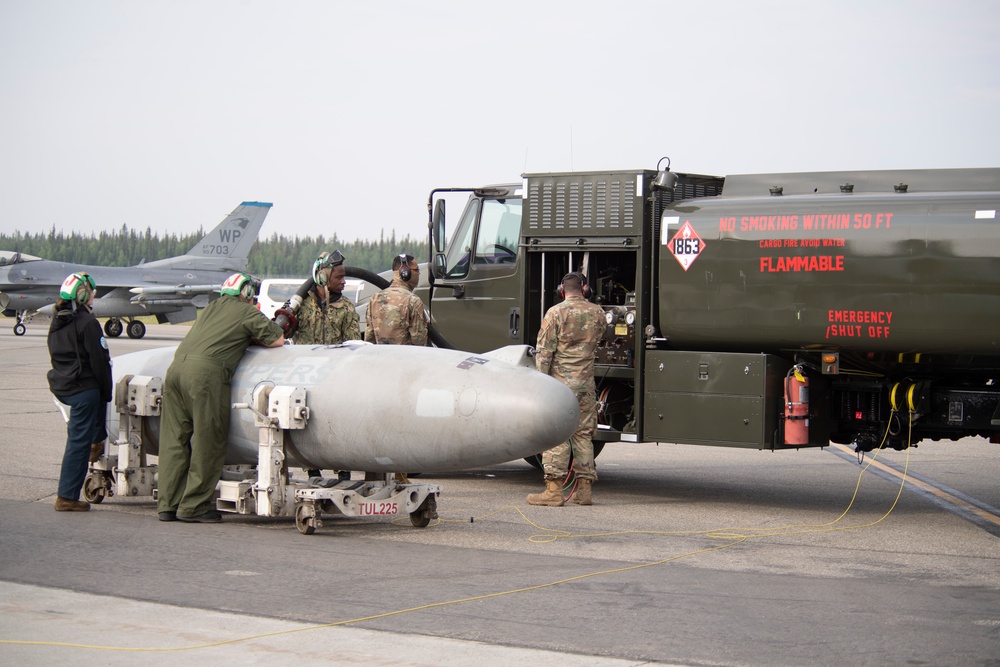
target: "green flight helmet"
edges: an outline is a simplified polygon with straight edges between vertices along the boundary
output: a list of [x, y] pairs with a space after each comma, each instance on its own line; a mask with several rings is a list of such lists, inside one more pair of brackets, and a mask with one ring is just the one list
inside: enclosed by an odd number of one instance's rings
[[313, 265], [312, 277], [315, 284], [326, 287], [327, 282], [327, 276], [324, 270], [328, 268], [334, 268], [344, 263], [345, 257], [341, 254], [339, 250], [334, 250], [332, 253], [328, 252], [321, 253]]
[[59, 295], [60, 299], [67, 301], [73, 301], [81, 305], [85, 304], [89, 301], [90, 295], [96, 291], [96, 283], [92, 277], [85, 272], [77, 272], [68, 276], [62, 284]]
[[222, 283], [221, 292], [222, 295], [236, 296], [252, 301], [258, 292], [253, 279], [250, 275], [241, 272], [233, 274]]

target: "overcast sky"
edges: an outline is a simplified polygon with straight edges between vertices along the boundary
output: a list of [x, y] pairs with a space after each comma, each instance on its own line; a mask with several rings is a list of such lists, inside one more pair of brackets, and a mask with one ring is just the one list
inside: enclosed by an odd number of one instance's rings
[[127, 227], [164, 234], [210, 229], [244, 199], [274, 203], [261, 235], [337, 235], [345, 241], [391, 233], [426, 238], [426, 199], [430, 188], [509, 182], [526, 172], [653, 168], [661, 156], [670, 156], [673, 170], [715, 174], [816, 170], [1000, 166], [1000, 1], [845, 0], [563, 1], [338, 2], [331, 0], [0, 0], [0, 231], [96, 232]]

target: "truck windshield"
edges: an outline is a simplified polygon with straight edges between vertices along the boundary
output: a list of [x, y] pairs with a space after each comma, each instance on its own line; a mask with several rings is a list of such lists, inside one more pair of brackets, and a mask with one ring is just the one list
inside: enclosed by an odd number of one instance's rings
[[[513, 272], [516, 264], [522, 208], [520, 199], [494, 200], [483, 200], [473, 199], [466, 209], [447, 256], [447, 267], [446, 276], [450, 278], [463, 277], [468, 274], [470, 253], [477, 268], [506, 268], [505, 273]], [[473, 238], [475, 238], [475, 252], [472, 254]]]

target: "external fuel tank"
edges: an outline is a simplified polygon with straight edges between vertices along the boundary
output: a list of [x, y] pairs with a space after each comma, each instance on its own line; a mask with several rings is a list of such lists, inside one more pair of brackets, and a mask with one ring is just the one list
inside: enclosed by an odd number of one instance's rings
[[[388, 472], [452, 471], [505, 462], [533, 455], [567, 440], [576, 429], [580, 409], [574, 393], [560, 382], [527, 366], [524, 345], [481, 355], [445, 349], [371, 344], [354, 341], [336, 346], [286, 346], [270, 349], [250, 347], [239, 364], [232, 379], [231, 403], [252, 403], [253, 390], [260, 385], [300, 387], [307, 389], [308, 424], [304, 429], [287, 431], [285, 440], [291, 464], [311, 468]], [[234, 410], [231, 416], [226, 464], [255, 464], [258, 459], [259, 432], [249, 410]], [[176, 350], [175, 346], [123, 355], [114, 359], [115, 382], [128, 374], [164, 378]], [[149, 453], [156, 454], [159, 432], [159, 416], [149, 419]], [[118, 433], [116, 414], [108, 432]]]

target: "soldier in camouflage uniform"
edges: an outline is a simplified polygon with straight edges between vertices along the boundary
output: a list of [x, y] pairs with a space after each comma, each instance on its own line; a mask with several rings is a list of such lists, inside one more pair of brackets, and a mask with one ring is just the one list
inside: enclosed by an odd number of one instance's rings
[[[366, 323], [365, 340], [371, 343], [422, 346], [426, 346], [428, 341], [428, 322], [423, 303], [419, 297], [412, 293], [418, 283], [420, 270], [413, 256], [406, 254], [401, 254], [394, 258], [392, 267], [394, 278], [390, 286], [370, 298], [366, 313]], [[407, 475], [402, 472], [396, 472], [396, 479], [404, 485], [409, 482]]]
[[[348, 340], [361, 340], [358, 315], [351, 300], [342, 295], [346, 280], [345, 257], [336, 249], [333, 253], [323, 252], [313, 264], [312, 278], [315, 284], [303, 301], [296, 314], [298, 325], [292, 342], [297, 345], [336, 345]], [[308, 478], [322, 477], [321, 471], [316, 468], [304, 468]], [[336, 471], [339, 479], [350, 479], [350, 471]]]
[[536, 368], [566, 384], [576, 394], [580, 407], [580, 419], [577, 430], [568, 441], [543, 453], [542, 458], [546, 488], [544, 492], [527, 495], [527, 502], [533, 505], [562, 506], [565, 500], [562, 494], [563, 481], [568, 477], [569, 462], [572, 454], [576, 483], [570, 497], [575, 504], [592, 505], [592, 484], [597, 478], [594, 460], [592, 437], [597, 423], [594, 371], [595, 351], [606, 330], [606, 320], [602, 309], [585, 298], [586, 280], [582, 274], [573, 272], [565, 275], [560, 286], [566, 300], [546, 311], [537, 339]]
[[393, 262], [394, 279], [389, 287], [371, 297], [366, 313], [366, 323], [365, 340], [372, 343], [423, 346], [427, 346], [428, 336], [428, 322], [423, 303], [419, 297], [412, 293], [419, 280], [419, 268], [412, 255], [398, 255]]
[[314, 288], [310, 290], [297, 312], [298, 325], [293, 340], [296, 345], [332, 345], [341, 343], [347, 340], [360, 340], [359, 320], [356, 310], [352, 302], [342, 294], [346, 282], [344, 262], [345, 258], [338, 250], [331, 253], [322, 253], [313, 265]]

